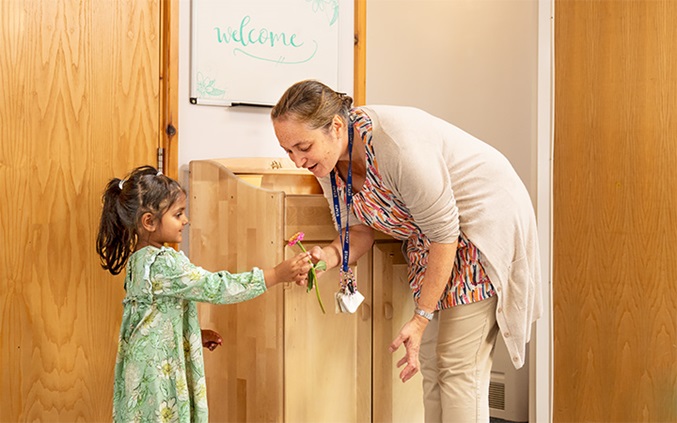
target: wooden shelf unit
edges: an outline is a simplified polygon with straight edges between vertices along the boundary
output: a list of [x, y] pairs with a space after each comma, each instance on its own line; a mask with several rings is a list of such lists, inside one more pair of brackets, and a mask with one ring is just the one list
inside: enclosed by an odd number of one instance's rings
[[[393, 356], [386, 349], [413, 308], [406, 280], [406, 266], [399, 250], [400, 242], [380, 236], [371, 253], [364, 256], [353, 269], [365, 300], [355, 314], [336, 314], [334, 294], [338, 288], [338, 271], [334, 268], [321, 277], [319, 286], [327, 314], [322, 313], [314, 293], [290, 283], [274, 287], [258, 298], [243, 303], [221, 306], [201, 304], [199, 310], [202, 327], [217, 330], [224, 338], [223, 346], [212, 352], [204, 351], [211, 421], [224, 422], [334, 422], [347, 423], [410, 421], [423, 420], [420, 379], [403, 384], [396, 379], [399, 371], [394, 364], [404, 353], [403, 348]], [[304, 169], [297, 169], [287, 158], [242, 158], [238, 159], [198, 160], [190, 162], [189, 215], [191, 220], [189, 254], [192, 262], [212, 271], [225, 270], [235, 273], [249, 270], [253, 267], [271, 267], [299, 251], [297, 247], [287, 247], [287, 241], [295, 232], [304, 231], [304, 246], [325, 245], [337, 236], [328, 205], [314, 176]], [[379, 280], [379, 289], [373, 291], [372, 280]], [[374, 273], [374, 262], [380, 269]]]

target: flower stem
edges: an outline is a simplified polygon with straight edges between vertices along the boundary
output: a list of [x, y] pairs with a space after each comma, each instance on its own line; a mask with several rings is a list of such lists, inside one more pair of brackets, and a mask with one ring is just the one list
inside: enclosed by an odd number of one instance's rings
[[[320, 294], [318, 284], [319, 286], [317, 275], [315, 269], [315, 265], [311, 262], [313, 261], [309, 259], [309, 261], [311, 265], [311, 270], [314, 281], [314, 285], [316, 293], [317, 298], [320, 306], [323, 313], [326, 314], [326, 312], [321, 299], [321, 295]], [[296, 242], [304, 253], [307, 252], [307, 251], [301, 242]]]
[[320, 306], [323, 313], [326, 314], [326, 312], [323, 305], [319, 291], [319, 283], [314, 267], [312, 267], [311, 270], [314, 276], [315, 282], [314, 284], [315, 286], [316, 295]]

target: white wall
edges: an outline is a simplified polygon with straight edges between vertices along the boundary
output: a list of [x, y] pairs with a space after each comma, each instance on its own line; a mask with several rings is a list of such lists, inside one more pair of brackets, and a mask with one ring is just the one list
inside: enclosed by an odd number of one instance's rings
[[497, 148], [507, 156], [528, 188], [535, 203], [536, 157], [537, 22], [537, 0], [368, 0], [367, 5], [367, 103], [405, 104], [422, 108], [458, 126]]
[[[550, 0], [368, 0], [367, 5], [367, 104], [400, 104], [420, 107], [458, 126], [497, 148], [509, 159], [529, 190], [539, 220], [545, 297], [549, 299], [549, 271], [550, 133], [550, 97], [539, 95], [549, 93], [550, 78], [549, 23]], [[506, 392], [506, 411], [492, 413], [508, 420], [550, 422], [550, 366], [549, 300], [545, 300], [546, 314], [536, 325], [528, 364], [519, 371], [515, 371], [503, 343], [499, 341], [495, 355], [494, 371], [505, 374]], [[527, 404], [527, 396], [531, 401], [531, 410]]]

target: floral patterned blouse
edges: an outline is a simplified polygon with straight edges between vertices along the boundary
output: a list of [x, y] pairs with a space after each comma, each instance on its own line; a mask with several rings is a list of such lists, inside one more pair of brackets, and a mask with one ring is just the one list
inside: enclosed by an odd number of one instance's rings
[[[365, 144], [367, 170], [364, 184], [361, 190], [353, 196], [353, 204], [352, 209], [356, 217], [364, 224], [404, 242], [403, 251], [408, 262], [408, 278], [415, 300], [418, 299], [427, 264], [430, 241], [417, 225], [405, 204], [385, 185], [379, 173], [377, 159], [372, 142], [372, 121], [365, 112], [358, 108], [352, 110], [352, 116], [357, 130], [355, 134]], [[465, 235], [461, 229], [454, 266], [445, 290], [435, 309], [445, 309], [459, 305], [477, 302], [495, 296], [495, 291], [481, 263], [481, 252]], [[345, 201], [345, 183], [337, 177], [337, 183], [341, 198]]]
[[123, 314], [115, 372], [113, 407], [113, 421], [121, 422], [208, 422], [208, 414], [201, 334], [198, 318], [196, 302], [207, 302], [217, 304], [236, 303], [251, 299], [267, 291], [262, 270], [255, 267], [251, 272], [232, 274], [224, 271], [212, 273], [190, 263], [183, 253], [167, 247], [158, 248], [149, 246], [134, 253], [129, 259], [125, 282], [126, 296], [123, 302]]

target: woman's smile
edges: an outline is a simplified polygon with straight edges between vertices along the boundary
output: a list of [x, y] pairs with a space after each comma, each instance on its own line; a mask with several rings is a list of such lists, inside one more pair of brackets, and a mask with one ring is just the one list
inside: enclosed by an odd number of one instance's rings
[[333, 136], [328, 130], [320, 128], [316, 129], [309, 129], [308, 126], [292, 119], [287, 119], [274, 122], [274, 129], [280, 145], [286, 152], [297, 167], [306, 169], [313, 173], [316, 177], [321, 178], [327, 176], [336, 163], [341, 147], [341, 143], [337, 141], [337, 137]]

